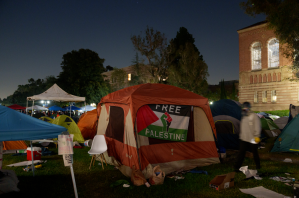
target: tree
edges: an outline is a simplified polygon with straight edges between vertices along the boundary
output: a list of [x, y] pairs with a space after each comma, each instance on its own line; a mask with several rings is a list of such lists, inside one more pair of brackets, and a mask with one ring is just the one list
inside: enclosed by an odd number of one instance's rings
[[167, 49], [166, 51], [167, 44], [167, 40], [164, 34], [158, 31], [154, 31], [153, 28], [149, 28], [148, 25], [145, 32], [145, 36], [143, 38], [142, 34], [137, 36], [135, 35], [131, 37], [131, 40], [135, 49], [140, 52], [142, 56], [145, 56], [148, 62], [148, 72], [154, 77], [157, 82], [162, 83], [163, 81], [167, 76], [167, 72], [166, 72], [168, 65], [166, 58], [167, 58]]
[[127, 73], [122, 69], [114, 68], [114, 69], [111, 75], [111, 80], [112, 84], [111, 82], [112, 91], [116, 91], [121, 89], [125, 87], [126, 85], [125, 78], [126, 80]]
[[[184, 49], [186, 45], [186, 43], [190, 43], [193, 45], [194, 49], [194, 51], [199, 53], [200, 60], [203, 60], [203, 57], [200, 53], [198, 49], [194, 44], [195, 40], [192, 35], [188, 31], [185, 27], [180, 27], [179, 31], [177, 33], [176, 37], [170, 41], [170, 45], [168, 47], [168, 59], [170, 63], [170, 65], [175, 65], [177, 66], [180, 59], [179, 51]], [[173, 49], [170, 49], [171, 48]]]
[[133, 71], [131, 75], [131, 81], [128, 82], [129, 86], [137, 85], [139, 84], [143, 84], [149, 81], [148, 80], [146, 73], [148, 72], [148, 66], [143, 64], [143, 61], [140, 60], [139, 57], [138, 53], [136, 52], [134, 59], [132, 61], [132, 67]]
[[105, 72], [112, 71], [114, 68], [112, 66], [108, 65], [107, 65], [105, 69]]
[[229, 97], [230, 99], [238, 101], [237, 94], [237, 92], [236, 87], [234, 82], [232, 83], [231, 94], [230, 92]]
[[86, 97], [86, 103], [96, 103], [100, 102], [101, 98], [109, 93], [109, 86], [101, 74], [105, 71], [103, 64], [106, 59], [101, 59], [97, 53], [91, 50], [87, 49], [79, 49], [78, 51], [74, 50], [63, 55], [63, 60], [61, 64], [62, 71], [58, 77], [58, 85], [67, 92], [74, 95]]
[[194, 48], [193, 44], [188, 42], [178, 50], [174, 47], [173, 49], [171, 45], [169, 49], [177, 50], [176, 52], [180, 58], [177, 64], [174, 64], [169, 68], [168, 75], [169, 73], [167, 82], [172, 85], [191, 91], [198, 94], [204, 94], [207, 90], [208, 85], [207, 81], [208, 71], [208, 66], [201, 58], [198, 51]]
[[220, 99], [227, 99], [226, 90], [225, 89], [224, 80], [222, 80], [220, 84], [221, 85], [220, 92], [221, 90], [220, 95]]
[[174, 85], [193, 92], [199, 94], [203, 94], [207, 92], [208, 85], [207, 81], [208, 71], [208, 67], [203, 58], [198, 49], [194, 44], [195, 40], [185, 27], [181, 27], [177, 33], [176, 37], [173, 40], [172, 38], [169, 45], [167, 48], [168, 55], [167, 60], [169, 64], [168, 77], [167, 83]]
[[299, 22], [298, 18], [299, 8], [299, 0], [247, 0], [246, 2], [242, 2], [240, 5], [245, 11], [248, 15], [255, 16], [259, 14], [266, 14], [266, 20], [268, 23], [268, 28], [273, 29], [278, 38], [280, 43], [285, 44], [287, 47], [284, 53], [286, 57], [290, 58], [294, 60], [294, 64], [293, 69], [297, 71], [299, 70]]

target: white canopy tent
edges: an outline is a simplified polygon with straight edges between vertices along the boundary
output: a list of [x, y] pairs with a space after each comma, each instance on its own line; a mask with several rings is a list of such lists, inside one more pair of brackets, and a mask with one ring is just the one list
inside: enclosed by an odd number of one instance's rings
[[[51, 100], [61, 102], [83, 102], [84, 100], [84, 106], [86, 106], [85, 97], [74, 96], [74, 95], [69, 94], [63, 90], [55, 83], [54, 85], [44, 92], [38, 95], [30, 96], [32, 97], [27, 97], [27, 101], [26, 108], [27, 106], [28, 108], [28, 101], [33, 101], [33, 104], [32, 104], [34, 107], [34, 101], [37, 100]], [[26, 113], [27, 111], [27, 107], [26, 109]], [[32, 110], [33, 112], [33, 109]]]
[[[51, 100], [61, 102], [83, 102], [84, 100], [84, 106], [86, 106], [86, 104], [85, 97], [74, 96], [74, 95], [69, 94], [63, 90], [55, 83], [54, 85], [44, 92], [38, 95], [30, 96], [32, 97], [27, 97], [27, 102], [26, 107], [29, 107], [28, 106], [28, 101], [33, 101], [33, 104], [32, 104], [34, 107], [34, 101], [37, 100]], [[75, 197], [78, 198], [78, 196], [76, 186], [73, 169], [72, 164], [70, 166], [73, 183], [74, 188], [75, 192]], [[30, 141], [31, 145], [31, 149], [32, 147], [32, 141]], [[26, 114], [27, 112], [27, 108], [26, 109]], [[33, 113], [33, 108], [32, 111]]]
[[78, 111], [82, 112], [86, 111], [85, 112], [94, 110], [95, 109], [97, 108], [89, 105], [88, 105], [86, 106], [81, 107], [81, 110]]
[[29, 109], [38, 110], [45, 111], [49, 109], [41, 106], [35, 105], [31, 107], [27, 107], [26, 110], [31, 110]]

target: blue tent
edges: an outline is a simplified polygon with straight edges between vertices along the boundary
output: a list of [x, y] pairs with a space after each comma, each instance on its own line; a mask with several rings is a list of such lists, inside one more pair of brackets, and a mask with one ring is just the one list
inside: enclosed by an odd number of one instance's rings
[[32, 140], [43, 139], [56, 138], [63, 132], [68, 130], [64, 127], [49, 123], [43, 121], [25, 114], [19, 112], [4, 106], [0, 106], [0, 141], [4, 141], [27, 140]]
[[56, 106], [52, 106], [48, 108], [50, 111], [66, 111], [64, 109], [60, 107], [55, 105]]
[[81, 108], [74, 106], [69, 106], [64, 108], [65, 111], [74, 110], [81, 110]]
[[228, 99], [223, 99], [215, 102], [211, 105], [210, 106], [213, 117], [220, 115], [227, 115], [235, 118], [239, 120], [241, 120], [241, 108], [235, 101]]
[[271, 151], [272, 152], [297, 152], [298, 149], [299, 151], [297, 144], [298, 146], [299, 134], [299, 127], [298, 129], [299, 121], [299, 115], [296, 115], [284, 128], [280, 135], [277, 138]]

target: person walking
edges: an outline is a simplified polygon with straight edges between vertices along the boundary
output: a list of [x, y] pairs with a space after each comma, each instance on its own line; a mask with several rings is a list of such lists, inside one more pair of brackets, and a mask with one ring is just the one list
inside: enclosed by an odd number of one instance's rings
[[240, 142], [240, 146], [239, 151], [236, 162], [234, 166], [234, 170], [239, 173], [239, 168], [241, 167], [245, 157], [246, 151], [249, 149], [253, 154], [254, 159], [256, 167], [256, 169], [260, 169], [261, 168], [260, 163], [260, 159], [258, 153], [258, 143], [260, 142], [261, 126], [260, 118], [253, 112], [251, 110], [251, 104], [248, 102], [244, 102], [242, 105], [242, 116], [240, 124], [240, 132], [239, 136]]

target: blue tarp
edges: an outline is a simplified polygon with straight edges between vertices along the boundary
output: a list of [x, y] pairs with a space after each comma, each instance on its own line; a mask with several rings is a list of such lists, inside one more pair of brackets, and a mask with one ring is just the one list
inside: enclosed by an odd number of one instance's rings
[[217, 101], [213, 103], [210, 107], [213, 117], [220, 115], [227, 115], [235, 118], [239, 120], [241, 120], [241, 108], [235, 101], [228, 99], [223, 99], [218, 101]]
[[52, 106], [48, 108], [50, 111], [66, 111], [64, 109], [60, 107], [55, 105], [56, 106]]
[[64, 108], [65, 111], [69, 111], [70, 109], [73, 110], [81, 110], [81, 108], [74, 106], [69, 106]]
[[25, 114], [19, 112], [4, 106], [0, 106], [0, 141], [4, 141], [27, 140], [32, 140], [43, 139], [56, 138], [63, 132], [68, 130], [64, 127], [49, 123], [43, 121]]

